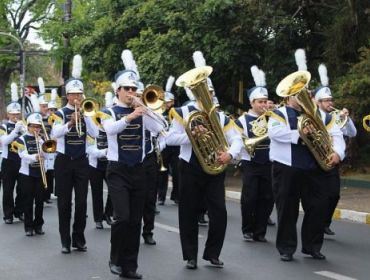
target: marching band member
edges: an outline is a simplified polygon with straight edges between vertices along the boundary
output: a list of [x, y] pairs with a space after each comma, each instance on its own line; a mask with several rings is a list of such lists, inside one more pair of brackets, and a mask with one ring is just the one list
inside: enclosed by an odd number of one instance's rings
[[[322, 86], [318, 88], [314, 91], [314, 98], [320, 110], [322, 119], [325, 123], [326, 116], [333, 111], [333, 99], [329, 85], [329, 81], [327, 73], [327, 69], [325, 65], [321, 64], [318, 69]], [[339, 167], [337, 166], [330, 171], [331, 177], [331, 183], [326, 188], [328, 192], [329, 198], [328, 213], [326, 218], [325, 223], [324, 233], [328, 235], [335, 235], [335, 232], [330, 229], [330, 226], [334, 212], [340, 198], [340, 180]], [[337, 117], [340, 122], [345, 121], [341, 118], [348, 118], [346, 122], [341, 128], [343, 135], [347, 137], [356, 137], [357, 131], [352, 120], [349, 116], [349, 111], [345, 108], [340, 112], [338, 112], [339, 115], [331, 117]]]
[[[24, 132], [24, 125], [21, 120], [21, 107], [19, 103], [17, 103], [18, 98], [17, 87], [16, 83], [11, 83], [11, 90], [12, 102], [7, 107], [7, 114], [8, 122], [0, 126], [0, 142], [2, 146], [2, 166], [1, 168], [3, 176], [3, 198], [2, 202], [3, 204], [4, 220], [6, 224], [13, 224], [13, 216], [23, 221], [23, 206], [22, 195], [18, 181], [18, 174], [20, 166], [20, 159], [17, 153], [11, 149], [11, 143]], [[13, 194], [16, 185], [16, 197], [14, 202]]]
[[[48, 103], [46, 99], [45, 92], [45, 87], [43, 79], [40, 76], [38, 79], [39, 91], [39, 95], [38, 99], [40, 111], [38, 112], [41, 114], [43, 122], [45, 128], [45, 132], [49, 136], [51, 132], [51, 126], [48, 122], [49, 116]], [[52, 170], [49, 171], [48, 163], [48, 159], [49, 157], [53, 157], [55, 155], [51, 154], [51, 155], [47, 154], [46, 156], [45, 154], [45, 161], [47, 164], [47, 169], [48, 169], [46, 174], [48, 183], [50, 182], [52, 184], [48, 184], [48, 188], [44, 189], [44, 202], [48, 204], [52, 203], [50, 199], [50, 196], [53, 190], [53, 187], [54, 175]], [[44, 140], [45, 139], [45, 135], [43, 135]]]
[[[225, 171], [215, 175], [210, 175], [203, 170], [194, 151], [190, 140], [185, 130], [184, 121], [192, 111], [200, 111], [201, 105], [198, 100], [194, 105], [173, 109], [171, 114], [174, 116], [170, 129], [166, 138], [166, 145], [180, 145], [179, 180], [179, 221], [180, 235], [183, 257], [187, 262], [186, 267], [189, 269], [197, 269], [198, 241], [198, 219], [200, 204], [205, 196], [209, 218], [209, 225], [208, 236], [203, 255], [203, 259], [208, 260], [214, 267], [223, 267], [223, 263], [219, 258], [225, 235], [227, 219], [227, 215], [225, 201], [225, 185], [224, 187]], [[217, 157], [217, 163], [226, 164], [239, 153], [242, 146], [242, 141], [239, 132], [235, 129], [233, 121], [228, 118], [223, 112], [219, 111], [215, 114], [217, 114], [221, 128], [226, 137], [227, 141], [231, 146], [227, 151], [220, 152]], [[205, 127], [197, 125], [192, 132], [199, 136], [200, 133], [204, 133]]]
[[[180, 150], [179, 146], [166, 146], [162, 152], [163, 165], [167, 170], [159, 173], [158, 186], [158, 205], [164, 205], [165, 203], [168, 185], [168, 181], [169, 173], [171, 173], [172, 179], [172, 189], [170, 197], [177, 205], [178, 201], [178, 163], [179, 159], [178, 158]], [[175, 78], [172, 76], [170, 76], [167, 81], [165, 90], [165, 103], [166, 109], [163, 115], [168, 118], [166, 119], [170, 122], [171, 117], [169, 115], [170, 110], [173, 108], [175, 101], [175, 97], [171, 91]]]
[[[255, 149], [255, 154], [250, 154], [244, 147], [241, 152], [241, 164], [243, 185], [242, 189], [241, 198], [242, 226], [243, 237], [247, 241], [253, 241], [266, 242], [265, 236], [267, 227], [268, 219], [273, 207], [273, 200], [271, 176], [271, 164], [269, 158], [269, 140], [265, 138]], [[268, 93], [266, 88], [265, 73], [256, 66], [252, 66], [251, 70], [256, 86], [247, 91], [251, 107], [249, 111], [238, 119], [235, 123], [242, 131], [242, 133], [250, 139], [257, 137], [253, 131], [253, 121], [266, 112], [267, 108]]]
[[[286, 105], [274, 111], [268, 122], [268, 133], [270, 140], [270, 158], [272, 162], [273, 190], [275, 196], [278, 218], [278, 228], [276, 242], [276, 246], [280, 254], [282, 261], [292, 261], [297, 245], [297, 239], [296, 224], [299, 212], [299, 203], [301, 198], [304, 214], [301, 233], [302, 237], [302, 253], [310, 255], [315, 259], [321, 260], [326, 258], [320, 251], [323, 243], [324, 218], [327, 207], [327, 195], [325, 189], [329, 182], [329, 173], [320, 168], [312, 153], [303, 142], [298, 129], [298, 118], [302, 114], [302, 110], [295, 96], [288, 96]], [[328, 115], [325, 122], [326, 128], [333, 141], [333, 152], [329, 157], [330, 165], [335, 167], [344, 157], [345, 144], [340, 130]], [[307, 70], [304, 50], [296, 50], [296, 60], [300, 70]], [[310, 127], [306, 127], [300, 132], [306, 135], [310, 132]]]
[[[113, 214], [112, 202], [111, 201], [109, 193], [108, 195], [104, 209], [103, 194], [103, 182], [106, 181], [106, 171], [108, 162], [106, 157], [108, 145], [107, 140], [107, 136], [105, 132], [101, 126], [99, 128], [99, 136], [95, 139], [88, 137], [89, 147], [88, 145], [87, 151], [89, 162], [89, 177], [91, 188], [94, 221], [97, 229], [103, 229], [103, 220], [105, 220], [109, 226], [113, 223], [111, 217]], [[105, 108], [109, 108], [113, 106], [113, 96], [111, 92], [106, 92], [105, 97]]]
[[[40, 133], [42, 129], [42, 116], [38, 113], [32, 113], [27, 118], [27, 132], [16, 140], [17, 141], [18, 153], [21, 159], [21, 163], [19, 182], [24, 198], [24, 225], [26, 236], [33, 236], [34, 232], [39, 235], [43, 235], [44, 233], [42, 227], [44, 223], [43, 216], [44, 188], [40, 169], [40, 164], [44, 164], [44, 155], [41, 149], [40, 149], [43, 142], [40, 136]], [[33, 206], [35, 203], [35, 215], [33, 215]]]
[[137, 263], [140, 241], [140, 237], [141, 223], [147, 190], [146, 182], [147, 184], [146, 174], [143, 161], [145, 157], [145, 129], [157, 135], [164, 127], [146, 115], [146, 108], [139, 106], [132, 108], [135, 104], [133, 97], [135, 96], [138, 85], [136, 72], [129, 70], [125, 70], [116, 73], [117, 97], [118, 97], [116, 105], [109, 109], [110, 117], [103, 118], [102, 123], [108, 138], [108, 149], [107, 156], [108, 160], [107, 175], [108, 188], [112, 201], [115, 216], [117, 220], [111, 227], [111, 248], [109, 265], [110, 269], [113, 274], [119, 274], [123, 277], [135, 279], [141, 279], [142, 275], [137, 272], [138, 263]]
[[[71, 240], [73, 247], [80, 251], [87, 251], [86, 242], [84, 234], [86, 223], [86, 215], [88, 184], [88, 160], [86, 156], [86, 138], [88, 133], [92, 137], [97, 137], [99, 132], [97, 127], [93, 122], [90, 117], [82, 117], [79, 109], [81, 103], [84, 90], [82, 81], [80, 80], [82, 68], [82, 56], [76, 55], [73, 60], [73, 65], [72, 78], [67, 81], [65, 86], [66, 88], [67, 105], [59, 110], [55, 113], [55, 119], [52, 130], [52, 134], [57, 140], [57, 155], [55, 161], [55, 190], [58, 197], [58, 203], [59, 229], [62, 247], [61, 253], [68, 254], [70, 253]], [[74, 222], [72, 232], [72, 239], [70, 234], [71, 208], [72, 192], [74, 188], [75, 196], [75, 209]]]

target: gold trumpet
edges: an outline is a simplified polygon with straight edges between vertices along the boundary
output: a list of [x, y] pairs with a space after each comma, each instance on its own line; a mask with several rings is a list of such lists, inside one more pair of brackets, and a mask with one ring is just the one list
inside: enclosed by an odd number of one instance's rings
[[368, 132], [370, 132], [370, 114], [368, 115], [363, 118], [363, 125], [364, 129]]
[[338, 109], [331, 106], [331, 107], [333, 111], [330, 112], [330, 115], [335, 118], [335, 123], [340, 127], [338, 128], [342, 128], [347, 124], [348, 120], [348, 116], [343, 114], [341, 116], [341, 110]]
[[164, 96], [164, 91], [160, 86], [154, 85], [148, 85], [144, 90], [142, 96], [143, 103], [149, 108], [153, 111], [157, 113], [162, 114], [165, 110], [164, 105], [165, 107]]
[[80, 113], [77, 107], [77, 102], [78, 102], [75, 98], [74, 103], [75, 120], [75, 125], [78, 136], [79, 137], [81, 137], [83, 135], [82, 128], [82, 123], [81, 119], [78, 114]]
[[167, 171], [167, 168], [164, 166], [163, 159], [160, 149], [159, 144], [158, 137], [156, 140], [155, 150], [157, 157], [157, 161], [160, 166], [160, 170], [158, 171], [163, 172]]
[[37, 132], [34, 132], [34, 135], [36, 143], [37, 151], [39, 159], [40, 170], [43, 184], [44, 188], [47, 189], [48, 187], [47, 182], [46, 171], [43, 157], [42, 156], [42, 150], [45, 148], [42, 146], [40, 146], [40, 142], [39, 144], [40, 138]]

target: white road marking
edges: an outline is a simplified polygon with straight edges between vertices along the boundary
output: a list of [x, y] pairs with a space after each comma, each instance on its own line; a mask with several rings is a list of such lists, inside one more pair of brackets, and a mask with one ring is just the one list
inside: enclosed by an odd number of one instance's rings
[[[178, 233], [179, 235], [179, 230], [178, 228], [163, 224], [155, 222], [155, 227], [156, 227], [166, 230], [170, 232]], [[203, 238], [204, 236], [199, 234], [198, 236], [199, 238]]]
[[346, 276], [336, 273], [328, 271], [317, 271], [313, 273], [332, 279], [339, 280], [356, 280], [358, 279], [354, 278]]

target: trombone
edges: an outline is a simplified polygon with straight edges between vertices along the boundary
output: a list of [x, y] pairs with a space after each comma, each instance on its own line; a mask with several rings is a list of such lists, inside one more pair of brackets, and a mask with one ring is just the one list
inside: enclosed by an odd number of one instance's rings
[[45, 165], [44, 163], [45, 163], [44, 159], [42, 156], [42, 152], [43, 148], [44, 147], [40, 146], [39, 140], [40, 140], [39, 134], [38, 136], [37, 132], [34, 132], [34, 135], [36, 143], [37, 151], [39, 159], [40, 170], [43, 184], [44, 188], [46, 189], [48, 188], [47, 181]]
[[44, 135], [44, 142], [42, 145], [42, 150], [46, 153], [55, 153], [57, 145], [56, 141], [51, 139], [50, 138], [48, 134], [44, 124], [42, 120], [41, 124]]

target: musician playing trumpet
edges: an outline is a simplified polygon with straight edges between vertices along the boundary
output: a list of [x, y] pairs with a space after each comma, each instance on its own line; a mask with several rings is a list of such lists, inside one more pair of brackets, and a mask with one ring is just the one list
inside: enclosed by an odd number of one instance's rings
[[[44, 155], [41, 148], [43, 141], [41, 138], [42, 124], [42, 116], [38, 113], [33, 113], [27, 117], [27, 132], [16, 140], [16, 145], [21, 161], [21, 166], [19, 172], [19, 182], [22, 193], [24, 197], [24, 227], [26, 236], [33, 236], [34, 234], [43, 235], [44, 232], [42, 227], [44, 223], [43, 216], [44, 190], [43, 175], [46, 179]], [[35, 204], [35, 212], [33, 216], [33, 207]]]
[[[271, 164], [269, 158], [269, 139], [267, 138], [255, 145], [254, 151], [249, 151], [243, 147], [241, 154], [241, 163], [243, 187], [241, 196], [242, 228], [243, 237], [245, 241], [253, 241], [266, 242], [265, 236], [269, 217], [273, 207], [273, 200], [271, 176]], [[264, 126], [257, 128], [263, 129], [264, 134], [267, 135], [267, 122], [257, 122], [258, 117], [263, 115], [267, 110], [268, 93], [266, 88], [265, 75], [263, 71], [257, 68], [257, 66], [252, 66], [251, 70], [256, 86], [247, 91], [251, 107], [248, 112], [244, 114], [235, 122], [245, 136], [252, 140], [261, 135], [256, 135], [257, 132], [255, 126]]]

